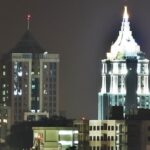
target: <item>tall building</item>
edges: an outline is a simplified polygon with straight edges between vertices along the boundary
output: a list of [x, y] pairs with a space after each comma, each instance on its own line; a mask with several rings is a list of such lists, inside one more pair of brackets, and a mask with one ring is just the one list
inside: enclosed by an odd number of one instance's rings
[[46, 50], [45, 52], [34, 38], [29, 30], [27, 30], [21, 39], [11, 51], [2, 58], [2, 62], [1, 83], [1, 105], [6, 106], [10, 106], [11, 110], [11, 125], [15, 122], [26, 120], [35, 120], [39, 119], [44, 116], [50, 116], [59, 114], [59, 54], [49, 54]]
[[129, 114], [133, 114], [136, 113], [138, 108], [149, 109], [150, 109], [150, 103], [149, 80], [149, 60], [145, 57], [144, 53], [140, 50], [140, 46], [137, 44], [132, 35], [132, 31], [130, 30], [130, 26], [129, 17], [127, 11], [127, 7], [125, 7], [121, 28], [120, 32], [119, 30], [119, 35], [116, 41], [111, 45], [110, 51], [111, 52], [107, 53], [107, 58], [102, 60], [102, 86], [100, 91], [98, 94], [98, 119], [102, 120], [110, 118], [109, 117], [110, 111], [112, 106], [122, 106], [123, 108], [123, 115], [125, 116]]
[[111, 45], [110, 53], [107, 53], [107, 58], [102, 61], [102, 86], [101, 90], [98, 94], [98, 120], [90, 120], [89, 123], [89, 145], [91, 150], [150, 150], [150, 103], [149, 80], [149, 60], [145, 57], [144, 53], [140, 51], [140, 47], [135, 41], [130, 30], [130, 24], [128, 18], [127, 7], [125, 7], [121, 29], [118, 37], [114, 44]]

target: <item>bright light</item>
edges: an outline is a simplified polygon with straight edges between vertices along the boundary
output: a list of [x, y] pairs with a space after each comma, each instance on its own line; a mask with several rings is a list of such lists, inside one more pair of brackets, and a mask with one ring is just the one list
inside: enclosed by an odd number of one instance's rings
[[7, 123], [7, 119], [3, 119], [3, 122], [6, 123]]
[[61, 130], [59, 131], [59, 135], [72, 135], [73, 133], [73, 131]]
[[124, 19], [128, 19], [129, 17], [127, 11], [127, 6], [124, 7], [124, 12], [123, 17]]
[[35, 110], [32, 109], [31, 112], [34, 113], [35, 113]]
[[75, 134], [77, 134], [80, 133], [76, 130], [72, 132]]
[[78, 144], [79, 142], [78, 141], [74, 141], [74, 144]]
[[57, 142], [60, 143], [62, 145], [71, 145], [71, 147], [73, 143], [71, 142], [73, 141], [61, 141]]
[[14, 95], [17, 95], [17, 90], [14, 90]]
[[23, 73], [22, 72], [21, 70], [19, 73], [18, 71], [18, 76], [21, 77]]

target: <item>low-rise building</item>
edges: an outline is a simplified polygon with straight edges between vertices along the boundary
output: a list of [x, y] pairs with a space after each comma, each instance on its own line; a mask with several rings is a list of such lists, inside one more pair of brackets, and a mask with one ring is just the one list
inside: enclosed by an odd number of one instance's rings
[[78, 132], [77, 128], [73, 127], [33, 127], [33, 149], [48, 150], [66, 150], [68, 148], [72, 146], [74, 146], [78, 147]]
[[126, 121], [122, 120], [90, 120], [89, 123], [89, 145], [91, 150], [127, 150], [127, 130]]

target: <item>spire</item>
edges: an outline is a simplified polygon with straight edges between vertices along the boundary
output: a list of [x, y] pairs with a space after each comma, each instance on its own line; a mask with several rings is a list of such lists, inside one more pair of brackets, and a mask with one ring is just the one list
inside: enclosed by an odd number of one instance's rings
[[128, 20], [129, 16], [127, 10], [127, 6], [124, 6], [124, 11], [123, 18], [124, 20]]
[[27, 22], [27, 30], [31, 29], [30, 28], [31, 15], [32, 14], [27, 14], [27, 18], [26, 16]]
[[132, 30], [131, 32], [130, 27], [129, 16], [127, 10], [127, 6], [125, 6], [124, 9], [122, 24], [121, 29], [119, 32], [119, 35], [117, 39], [111, 47], [111, 49], [110, 53], [107, 53], [107, 58], [110, 59], [122, 59], [126, 57], [137, 57], [137, 55], [140, 51], [140, 47], [135, 41], [132, 35]]

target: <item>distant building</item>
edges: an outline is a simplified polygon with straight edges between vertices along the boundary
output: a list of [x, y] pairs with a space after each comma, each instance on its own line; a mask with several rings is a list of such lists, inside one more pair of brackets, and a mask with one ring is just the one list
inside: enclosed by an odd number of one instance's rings
[[69, 127], [33, 127], [33, 149], [37, 149], [48, 150], [65, 150], [70, 147], [75, 146], [77, 149], [78, 145], [78, 132], [77, 128]]
[[98, 94], [98, 119], [103, 120], [110, 118], [109, 114], [112, 106], [122, 106], [123, 108], [123, 116], [130, 114], [136, 114], [138, 108], [150, 109], [150, 105], [149, 98], [150, 100], [149, 78], [149, 60], [147, 59], [142, 51], [140, 51], [140, 47], [135, 41], [132, 35], [132, 31], [130, 29], [130, 23], [128, 19], [127, 7], [125, 7], [122, 24], [121, 29], [119, 32], [119, 35], [116, 41], [111, 45], [110, 51], [111, 52], [107, 53], [107, 58], [102, 60], [102, 86], [100, 91]]
[[54, 115], [59, 115], [59, 58], [59, 54], [50, 54], [42, 48], [34, 38], [29, 30], [27, 30], [21, 39], [16, 45], [9, 53], [4, 55], [1, 61], [1, 66], [2, 68], [0, 76], [1, 78], [1, 99], [0, 103], [5, 107], [10, 105], [11, 111], [11, 124], [21, 121], [26, 120], [34, 120], [39, 119], [43, 117], [48, 117]]

